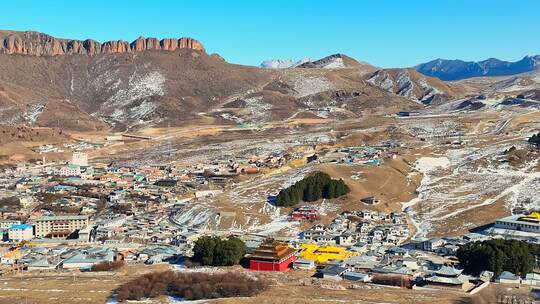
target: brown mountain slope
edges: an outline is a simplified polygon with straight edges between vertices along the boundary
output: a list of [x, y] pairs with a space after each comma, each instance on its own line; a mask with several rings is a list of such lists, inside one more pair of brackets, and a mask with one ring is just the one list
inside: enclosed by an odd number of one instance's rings
[[437, 78], [425, 76], [411, 68], [395, 68], [393, 69], [382, 69], [366, 76], [366, 81], [371, 84], [380, 88], [390, 93], [427, 104], [433, 104], [443, 102], [460, 96], [462, 90], [456, 85], [450, 85]]
[[[64, 52], [54, 56], [29, 54], [0, 54], [0, 119], [5, 124], [23, 124], [48, 127], [60, 127], [73, 130], [96, 130], [109, 129], [122, 130], [154, 126], [177, 126], [199, 121], [204, 116], [206, 122], [211, 121], [222, 123], [254, 123], [285, 120], [305, 111], [320, 117], [333, 118], [356, 117], [366, 112], [385, 113], [404, 109], [417, 108], [421, 105], [400, 92], [387, 90], [370, 82], [369, 76], [376, 69], [366, 64], [361, 64], [343, 56], [338, 58], [347, 64], [347, 68], [335, 67], [333, 61], [321, 68], [299, 68], [283, 70], [267, 70], [253, 67], [230, 64], [217, 55], [209, 55], [197, 48], [155, 49], [156, 41], [140, 39], [131, 44], [133, 51], [114, 53], [82, 53]], [[40, 46], [42, 54], [51, 54], [48, 45], [57, 38], [37, 33], [27, 36], [31, 43], [25, 46], [26, 50], [36, 50], [36, 45]], [[450, 91], [443, 87], [442, 92]]]
[[[62, 124], [69, 128], [79, 128], [82, 119], [92, 121], [94, 129], [106, 126], [105, 122], [120, 128], [148, 123], [156, 124], [163, 121], [177, 122], [194, 118], [198, 112], [204, 111], [224, 98], [257, 86], [267, 81], [271, 76], [270, 72], [251, 67], [245, 67], [228, 64], [218, 58], [199, 51], [181, 49], [173, 52], [149, 51], [138, 53], [105, 54], [93, 56], [80, 55], [47, 57], [0, 55], [0, 64], [3, 68], [0, 72], [0, 118], [11, 119], [16, 123], [28, 122], [27, 117], [32, 108], [41, 108], [43, 113], [37, 113], [35, 121], [36, 125], [51, 126], [50, 118], [43, 114], [50, 108], [63, 108], [68, 117], [59, 117]], [[13, 109], [20, 111], [22, 117], [13, 116]], [[51, 116], [59, 116], [58, 111]]]

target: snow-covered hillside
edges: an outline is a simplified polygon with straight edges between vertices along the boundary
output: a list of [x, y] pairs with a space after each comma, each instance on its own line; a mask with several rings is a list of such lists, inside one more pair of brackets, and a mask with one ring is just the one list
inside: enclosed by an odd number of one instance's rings
[[378, 87], [387, 92], [429, 105], [442, 100], [446, 100], [453, 94], [451, 89], [448, 85], [437, 79], [433, 78], [426, 78], [415, 71], [410, 69], [386, 69], [382, 70], [378, 70], [367, 77], [366, 81], [370, 84]]
[[298, 59], [300, 60], [284, 59], [286, 60], [278, 59], [266, 60], [261, 63], [259, 67], [266, 69], [283, 69], [296, 67], [306, 62], [308, 62], [311, 60], [308, 58]]

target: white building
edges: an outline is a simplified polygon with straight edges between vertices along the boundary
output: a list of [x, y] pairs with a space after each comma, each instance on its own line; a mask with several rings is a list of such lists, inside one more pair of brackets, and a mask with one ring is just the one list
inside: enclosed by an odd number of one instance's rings
[[33, 238], [33, 228], [31, 225], [23, 224], [19, 224], [17, 225], [13, 225], [13, 226], [9, 228], [8, 234], [9, 240], [13, 241], [17, 241], [30, 240]]
[[51, 233], [56, 233], [60, 235], [72, 232], [83, 228], [89, 225], [89, 217], [85, 215], [67, 215], [63, 216], [43, 216], [35, 220], [36, 233], [36, 237], [43, 237]]
[[71, 163], [72, 165], [83, 166], [88, 166], [88, 157], [86, 153], [80, 152], [73, 152]]
[[531, 214], [527, 215], [513, 215], [503, 218], [496, 220], [494, 228], [526, 232], [535, 233], [540, 233], [540, 214], [536, 212], [532, 212]]
[[20, 225], [22, 221], [16, 220], [5, 219], [0, 221], [0, 229], [8, 229], [15, 225]]
[[62, 166], [59, 171], [59, 175], [62, 176], [80, 176], [81, 174], [81, 170], [80, 166], [71, 164], [70, 165]]

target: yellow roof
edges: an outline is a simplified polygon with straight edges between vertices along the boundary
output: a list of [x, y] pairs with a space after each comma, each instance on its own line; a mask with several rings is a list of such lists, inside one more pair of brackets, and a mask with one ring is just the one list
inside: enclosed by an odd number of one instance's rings
[[11, 258], [16, 257], [22, 254], [19, 249], [14, 249], [16, 250], [9, 251], [6, 253], [4, 255], [5, 258]]
[[540, 212], [534, 211], [528, 215], [520, 218], [520, 220], [531, 221], [540, 222]]
[[301, 247], [300, 255], [306, 259], [312, 260], [318, 263], [326, 263], [332, 260], [340, 260], [348, 258], [354, 256], [358, 255], [358, 253], [346, 250], [342, 247], [334, 246], [319, 246], [315, 244], [303, 244]]

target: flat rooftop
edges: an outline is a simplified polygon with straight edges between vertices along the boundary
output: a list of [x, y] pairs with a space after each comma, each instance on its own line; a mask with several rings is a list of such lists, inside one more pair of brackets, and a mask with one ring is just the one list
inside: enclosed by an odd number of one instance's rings
[[89, 218], [87, 215], [62, 215], [58, 216], [43, 216], [35, 220], [37, 221], [41, 221], [60, 220], [85, 220]]
[[536, 226], [540, 227], [540, 222], [525, 220], [521, 219], [525, 217], [524, 215], [516, 214], [518, 215], [513, 215], [509, 216], [499, 219], [496, 220], [496, 222], [502, 222], [518, 224], [523, 225], [523, 224], [528, 225]]

